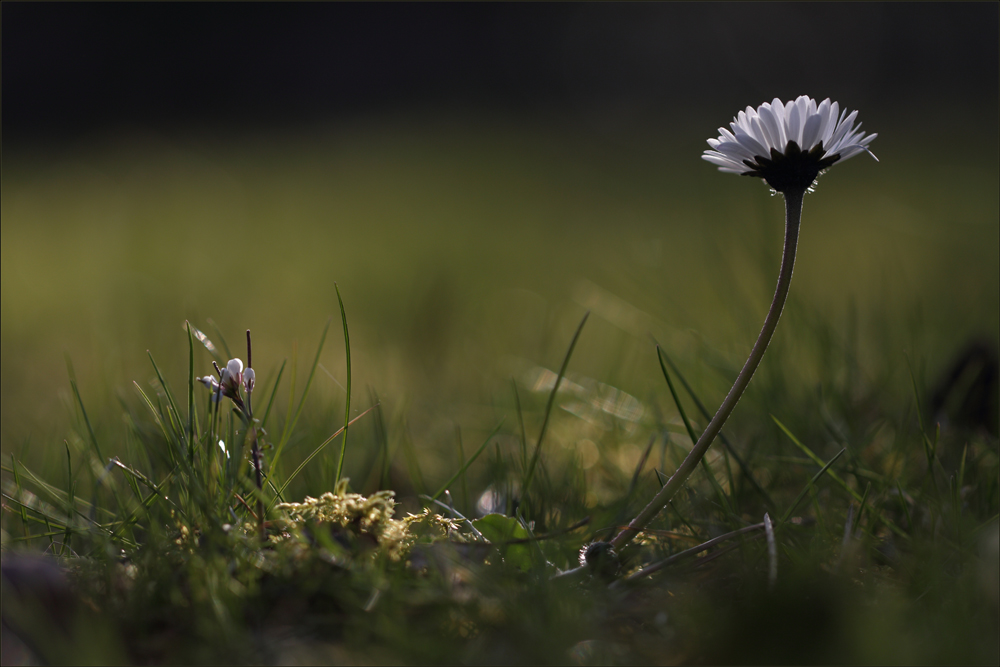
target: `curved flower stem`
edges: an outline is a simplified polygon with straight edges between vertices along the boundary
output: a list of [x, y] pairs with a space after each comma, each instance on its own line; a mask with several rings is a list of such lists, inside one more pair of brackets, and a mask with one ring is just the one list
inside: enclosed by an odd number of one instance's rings
[[775, 294], [761, 331], [748, 358], [729, 393], [697, 442], [679, 467], [663, 487], [644, 509], [610, 542], [614, 548], [619, 549], [625, 545], [653, 519], [683, 485], [699, 463], [716, 437], [743, 394], [760, 362], [771, 339], [785, 303], [793, 271], [800, 224], [804, 190], [796, 189], [784, 192], [786, 211], [785, 238], [781, 265]]

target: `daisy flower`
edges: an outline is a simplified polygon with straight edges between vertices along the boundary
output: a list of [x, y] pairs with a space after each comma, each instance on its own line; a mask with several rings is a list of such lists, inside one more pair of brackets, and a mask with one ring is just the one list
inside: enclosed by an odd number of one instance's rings
[[801, 96], [784, 104], [777, 98], [754, 109], [748, 106], [745, 111], [740, 111], [730, 124], [730, 130], [719, 128], [720, 136], [707, 142], [712, 149], [704, 151], [703, 158], [719, 167], [719, 171], [763, 178], [775, 191], [782, 192], [791, 189], [809, 190], [823, 169], [865, 151], [877, 160], [868, 147], [878, 134], [865, 135], [855, 123], [858, 111], [841, 111], [838, 104], [828, 98], [819, 103], [807, 96]]
[[703, 158], [719, 167], [720, 171], [763, 178], [776, 191], [782, 193], [785, 201], [785, 235], [781, 264], [774, 296], [758, 338], [728, 394], [684, 460], [645, 508], [609, 543], [611, 548], [619, 550], [640, 533], [683, 486], [705, 454], [745, 391], [771, 340], [787, 298], [796, 255], [804, 196], [823, 169], [863, 152], [871, 153], [868, 146], [877, 135], [865, 135], [855, 123], [857, 112], [841, 112], [838, 104], [827, 99], [818, 104], [811, 97], [802, 96], [785, 104], [777, 98], [756, 108], [748, 107], [734, 118], [729, 130], [719, 128], [719, 138], [707, 140], [711, 150], [704, 151]]

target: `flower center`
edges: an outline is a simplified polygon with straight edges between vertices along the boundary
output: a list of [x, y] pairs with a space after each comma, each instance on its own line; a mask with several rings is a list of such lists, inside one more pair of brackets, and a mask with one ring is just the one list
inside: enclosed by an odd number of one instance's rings
[[821, 141], [808, 152], [803, 152], [795, 141], [789, 141], [783, 153], [774, 148], [770, 148], [770, 157], [755, 156], [754, 160], [743, 160], [744, 164], [752, 169], [742, 175], [761, 177], [777, 192], [784, 192], [788, 190], [807, 190], [813, 183], [821, 171], [830, 166], [840, 159], [840, 154], [835, 154], [824, 157], [824, 149]]

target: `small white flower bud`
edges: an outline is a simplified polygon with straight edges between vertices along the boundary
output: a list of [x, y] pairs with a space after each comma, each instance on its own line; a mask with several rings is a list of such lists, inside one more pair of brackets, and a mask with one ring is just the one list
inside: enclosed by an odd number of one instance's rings
[[255, 381], [255, 371], [251, 368], [247, 368], [243, 374], [243, 378], [245, 389], [248, 394], [252, 392], [254, 387]]
[[230, 360], [227, 364], [227, 370], [231, 376], [238, 377], [242, 376], [243, 368], [243, 363], [239, 358], [235, 358]]
[[219, 387], [219, 384], [213, 376], [205, 376], [196, 378], [198, 382], [202, 383], [209, 389], [213, 391], [217, 391]]
[[205, 376], [196, 378], [197, 381], [205, 385], [212, 393], [212, 402], [218, 402], [220, 395], [220, 385], [213, 376]]
[[243, 364], [240, 359], [234, 358], [229, 361], [222, 374], [222, 384], [225, 390], [235, 393], [243, 381]]

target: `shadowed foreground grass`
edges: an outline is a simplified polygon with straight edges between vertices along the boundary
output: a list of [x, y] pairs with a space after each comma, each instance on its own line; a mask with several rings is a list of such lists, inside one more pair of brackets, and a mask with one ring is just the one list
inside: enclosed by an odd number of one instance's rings
[[[580, 142], [573, 132], [435, 125], [430, 128], [374, 124], [334, 128], [307, 139], [177, 142], [147, 137], [5, 164], [2, 240], [4, 651], [12, 628], [30, 650], [51, 662], [900, 662], [997, 662], [998, 464], [995, 413], [978, 422], [963, 408], [981, 396], [974, 363], [950, 385], [938, 382], [968, 340], [995, 341], [998, 328], [995, 168], [929, 152], [915, 157], [884, 136], [878, 170], [858, 161], [826, 177], [805, 204], [802, 246], [786, 312], [762, 367], [702, 468], [636, 544], [614, 558], [593, 558], [586, 577], [555, 577], [578, 563], [581, 547], [607, 537], [645, 505], [692, 444], [663, 374], [666, 369], [693, 431], [701, 429], [737, 372], [762, 319], [779, 262], [781, 205], [747, 179], [728, 178], [697, 162], [701, 138], [656, 151], [626, 141]], [[253, 330], [254, 396], [266, 477], [260, 493], [243, 455], [253, 446], [241, 419], [193, 379], [245, 352], [244, 329]], [[757, 527], [674, 559], [646, 578], [639, 569], [764, 521], [774, 521], [773, 557], [766, 531]], [[552, 398], [575, 328], [591, 312]], [[690, 169], [661, 161], [662, 151], [692, 156]], [[344, 299], [350, 342], [349, 356], [333, 280]], [[266, 507], [266, 545], [259, 539], [256, 498]], [[213, 343], [214, 353], [181, 325], [187, 319]], [[348, 488], [336, 486], [342, 442]], [[348, 386], [353, 424], [342, 438]]]

